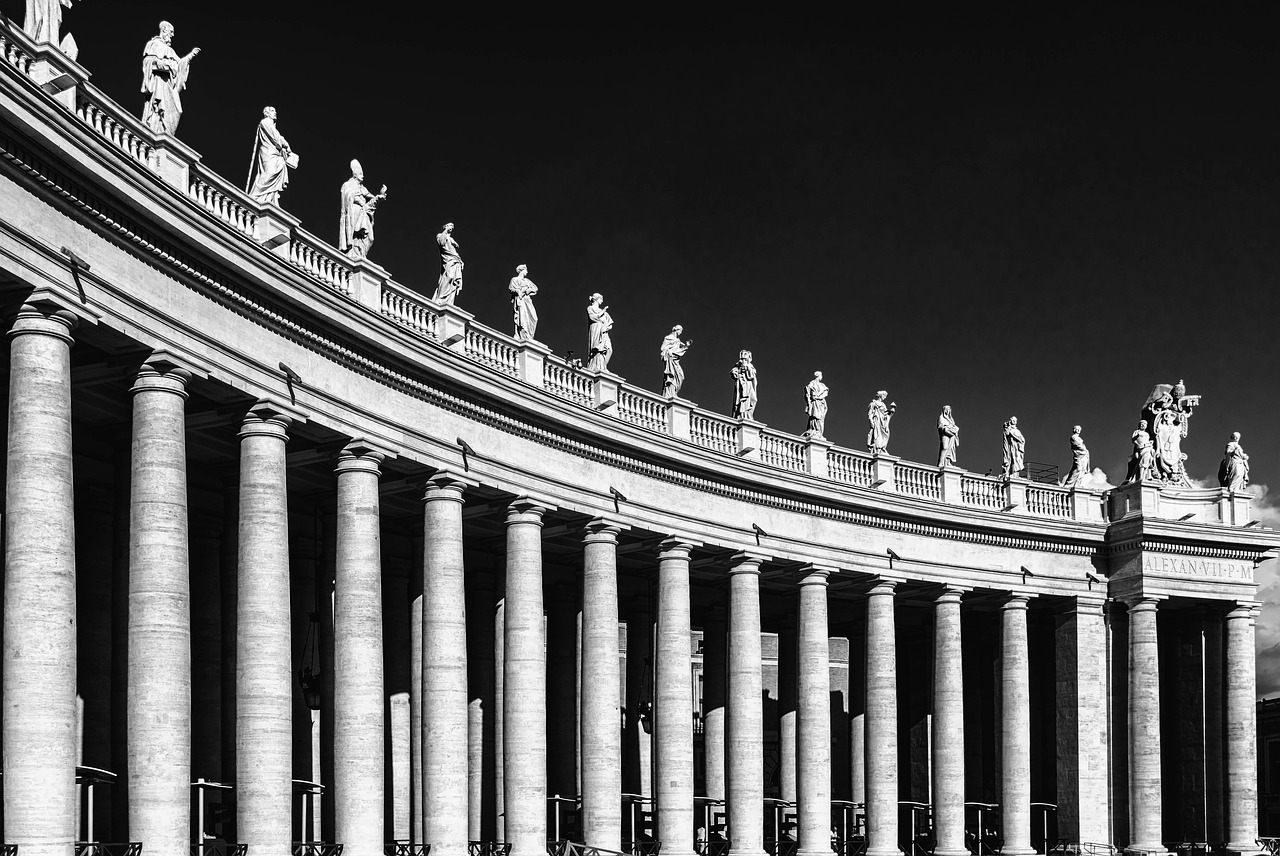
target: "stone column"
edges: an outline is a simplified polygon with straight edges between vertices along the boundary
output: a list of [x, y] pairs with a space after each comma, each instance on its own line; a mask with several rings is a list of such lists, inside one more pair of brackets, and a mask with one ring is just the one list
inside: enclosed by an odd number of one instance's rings
[[132, 455], [130, 507], [128, 674], [129, 827], [131, 836], [149, 851], [182, 853], [188, 849], [190, 841], [191, 727], [191, 620], [185, 426], [186, 385], [192, 374], [172, 364], [158, 361], [143, 366], [132, 388]]
[[510, 504], [507, 515], [507, 559], [504, 619], [505, 632], [503, 705], [505, 839], [511, 844], [511, 856], [543, 856], [547, 842], [546, 771], [546, 676], [541, 538], [542, 518], [547, 508], [526, 498], [518, 498]]
[[462, 506], [465, 484], [452, 474], [442, 470], [429, 481], [424, 495], [423, 562], [421, 641], [421, 714], [423, 842], [441, 856], [466, 856], [469, 816], [468, 753], [469, 730]]
[[1225, 617], [1214, 613], [1204, 621], [1205, 747], [1205, 765], [1206, 841], [1214, 843], [1227, 841], [1225, 822], [1225, 740], [1226, 730], [1224, 724], [1226, 688], [1224, 682], [1225, 653], [1224, 649]]
[[334, 600], [334, 752], [335, 836], [348, 856], [381, 856], [384, 844], [385, 736], [382, 634], [383, 630], [379, 484], [382, 455], [357, 440], [341, 451], [336, 466], [336, 556]]
[[898, 766], [895, 603], [894, 594], [896, 582], [879, 579], [868, 593], [866, 608], [866, 690], [864, 751], [866, 760], [865, 784], [866, 802], [867, 856], [897, 856]]
[[1001, 690], [1000, 701], [1003, 723], [1001, 727], [1001, 808], [1004, 842], [1001, 852], [1015, 856], [1030, 856], [1035, 852], [1030, 845], [1031, 810], [1030, 805], [1031, 769], [1030, 692], [1027, 612], [1029, 598], [1025, 595], [1012, 595], [1002, 606], [1001, 633]]
[[238, 521], [236, 742], [237, 768], [237, 838], [260, 856], [287, 856], [291, 853], [292, 689], [290, 638], [290, 591], [285, 449], [290, 418], [269, 405], [255, 408], [245, 417], [240, 430], [240, 480]]
[[693, 779], [689, 561], [692, 544], [671, 536], [660, 545], [654, 703], [655, 772], [653, 785], [659, 838], [666, 856], [691, 856], [693, 852]]
[[1255, 622], [1258, 606], [1255, 602], [1240, 602], [1226, 615], [1226, 671], [1225, 716], [1227, 727], [1225, 759], [1227, 822], [1227, 851], [1234, 853], [1259, 853], [1256, 839], [1258, 832], [1256, 730]]
[[70, 856], [76, 834], [76, 627], [70, 353], [77, 317], [66, 311], [49, 311], [23, 304], [9, 334], [11, 345], [6, 483], [3, 660], [3, 718], [4, 832], [6, 843], [18, 845], [22, 856]]
[[763, 853], [763, 727], [761, 659], [761, 630], [759, 576], [763, 557], [738, 552], [732, 559], [729, 574], [730, 596], [727, 671], [728, 698], [725, 747], [726, 759], [727, 811], [731, 845], [731, 856], [756, 856]]
[[1130, 829], [1130, 849], [1166, 853], [1162, 841], [1162, 793], [1157, 624], [1158, 599], [1149, 597], [1139, 597], [1129, 607], [1129, 658], [1128, 693]]
[[410, 719], [411, 765], [410, 781], [412, 793], [411, 842], [417, 844], [423, 843], [422, 831], [424, 805], [423, 800], [423, 784], [425, 780], [422, 764], [422, 743], [424, 734], [422, 728], [422, 626], [425, 540], [420, 533], [412, 538], [412, 551], [413, 561], [410, 572], [409, 588], [410, 610]]
[[797, 754], [797, 785], [799, 853], [803, 856], [825, 856], [831, 852], [830, 836], [831, 816], [831, 750], [830, 651], [827, 602], [828, 569], [811, 566], [803, 570], [799, 589], [798, 630]]
[[932, 784], [933, 820], [936, 839], [935, 856], [963, 856], [968, 852], [964, 844], [965, 809], [964, 804], [964, 722], [961, 614], [962, 590], [948, 586], [934, 601], [933, 711], [932, 716]]
[[587, 525], [584, 537], [584, 569], [582, 591], [581, 767], [582, 785], [582, 835], [587, 845], [608, 850], [621, 850], [621, 750], [619, 691], [617, 548], [619, 525], [598, 517]]
[[703, 646], [703, 700], [704, 775], [706, 796], [714, 800], [725, 800], [725, 712], [726, 690], [726, 616], [723, 606], [708, 607], [704, 623]]

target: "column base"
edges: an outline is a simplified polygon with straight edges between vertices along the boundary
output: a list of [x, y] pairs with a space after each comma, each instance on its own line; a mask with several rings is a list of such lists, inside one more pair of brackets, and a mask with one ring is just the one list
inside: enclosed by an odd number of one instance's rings
[[863, 856], [903, 856], [903, 852], [897, 848], [889, 848], [887, 849], [875, 849], [877, 850], [868, 849]]
[[[729, 856], [767, 856], [766, 852], [762, 848], [756, 849], [749, 849], [745, 848], [741, 849], [730, 847]], [[825, 854], [818, 854], [818, 856], [825, 856]], [[831, 851], [828, 848], [828, 853]]]
[[[962, 847], [958, 849], [942, 849], [938, 848], [933, 851], [933, 856], [971, 856], [970, 850]], [[1018, 854], [1018, 856], [1030, 856], [1037, 852], [1033, 850], [1021, 851], [1005, 850], [1001, 853], [1010, 854]]]
[[[1003, 856], [1035, 856], [1039, 853], [1033, 848], [1028, 846], [1026, 847], [1006, 847], [998, 851]], [[935, 856], [943, 856], [939, 851], [935, 851]]]
[[1132, 844], [1123, 849], [1123, 853], [1132, 856], [1171, 856], [1170, 852], [1164, 847], [1163, 843], [1152, 843], [1150, 844]]

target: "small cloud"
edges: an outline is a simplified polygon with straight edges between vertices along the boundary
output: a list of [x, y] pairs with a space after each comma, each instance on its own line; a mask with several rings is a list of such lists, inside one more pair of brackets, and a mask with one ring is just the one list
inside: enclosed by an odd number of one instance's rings
[[[1255, 642], [1257, 657], [1256, 669], [1257, 693], [1259, 698], [1280, 693], [1280, 572], [1275, 561], [1267, 561], [1258, 566], [1256, 576], [1258, 585], [1257, 598], [1261, 603], [1261, 612], [1256, 623]], [[1247, 490], [1252, 496], [1251, 509], [1253, 518], [1261, 521], [1263, 526], [1280, 529], [1280, 496], [1273, 494], [1265, 484], [1250, 484]]]
[[1099, 467], [1095, 467], [1090, 474], [1088, 482], [1088, 486], [1101, 489], [1108, 489], [1116, 487], [1110, 481], [1103, 469]]

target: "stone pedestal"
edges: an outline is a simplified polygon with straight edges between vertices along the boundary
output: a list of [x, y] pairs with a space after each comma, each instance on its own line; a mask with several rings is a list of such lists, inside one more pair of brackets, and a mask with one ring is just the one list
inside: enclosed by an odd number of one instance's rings
[[825, 856], [830, 853], [831, 793], [831, 743], [830, 646], [828, 633], [827, 586], [830, 569], [810, 567], [802, 570], [799, 594], [798, 625], [797, 738], [797, 813], [799, 852], [803, 856]]
[[882, 579], [874, 584], [867, 597], [866, 610], [866, 721], [864, 748], [866, 763], [865, 785], [866, 801], [867, 856], [898, 856], [898, 763], [895, 604], [895, 582]]
[[582, 591], [581, 769], [582, 839], [588, 845], [608, 850], [619, 850], [621, 846], [621, 744], [619, 724], [619, 691], [617, 549], [619, 525], [599, 518], [589, 522], [584, 535], [584, 565]]
[[728, 699], [725, 748], [726, 758], [727, 818], [730, 830], [731, 856], [758, 856], [763, 853], [763, 734], [759, 574], [763, 557], [740, 553], [733, 557], [729, 573], [730, 602], [727, 665]]
[[690, 675], [690, 605], [689, 560], [692, 544], [673, 537], [663, 541], [659, 553], [659, 568], [654, 711], [654, 800], [657, 813], [658, 833], [664, 856], [693, 856], [694, 789], [692, 739], [692, 693]]
[[932, 720], [932, 782], [934, 831], [936, 839], [935, 856], [964, 856], [968, 853], [964, 843], [965, 805], [964, 720], [961, 618], [961, 590], [948, 587], [934, 601], [933, 715]]

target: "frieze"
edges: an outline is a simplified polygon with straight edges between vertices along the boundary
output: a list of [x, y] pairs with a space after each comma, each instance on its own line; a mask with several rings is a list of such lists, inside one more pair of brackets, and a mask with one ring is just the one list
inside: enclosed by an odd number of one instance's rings
[[1210, 579], [1238, 580], [1244, 582], [1253, 582], [1253, 570], [1252, 563], [1201, 558], [1189, 556], [1162, 555], [1148, 553], [1143, 556], [1143, 574], [1186, 576]]
[[1132, 538], [1111, 545], [1106, 551], [1108, 556], [1115, 557], [1139, 551], [1150, 551], [1174, 553], [1201, 558], [1239, 561], [1251, 563], [1260, 558], [1264, 550], [1252, 551], [1241, 549], [1179, 543], [1171, 540], [1154, 538]]

